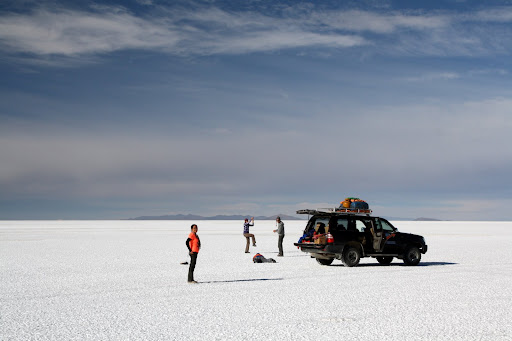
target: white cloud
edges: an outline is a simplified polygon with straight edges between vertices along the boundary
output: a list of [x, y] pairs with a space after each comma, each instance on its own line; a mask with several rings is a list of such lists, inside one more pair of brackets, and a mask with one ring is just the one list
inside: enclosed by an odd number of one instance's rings
[[[151, 49], [179, 55], [228, 53], [235, 54], [295, 48], [318, 47], [344, 48], [358, 46], [373, 46], [383, 53], [442, 55], [461, 54], [468, 55], [485, 53], [489, 49], [506, 51], [507, 41], [504, 36], [495, 36], [490, 29], [468, 33], [462, 23], [472, 20], [500, 23], [508, 21], [512, 14], [512, 10], [487, 10], [464, 16], [446, 12], [427, 14], [422, 13], [378, 12], [356, 10], [316, 11], [312, 8], [305, 13], [291, 9], [285, 17], [278, 17], [252, 12], [230, 12], [211, 7], [186, 11], [182, 9], [162, 9], [154, 16], [137, 16], [120, 7], [95, 6], [89, 12], [64, 9], [38, 9], [26, 14], [5, 14], [0, 17], [0, 45], [5, 52], [24, 52], [40, 56], [78, 56], [99, 54], [128, 49]], [[369, 37], [367, 33], [377, 34], [383, 38]], [[481, 36], [493, 36], [492, 42]]]
[[[232, 14], [215, 9], [210, 11], [172, 13], [166, 18], [140, 18], [118, 8], [96, 8], [100, 12], [83, 12], [67, 10], [52, 11], [48, 10], [38, 10], [32, 13], [23, 15], [13, 15], [0, 17], [0, 37], [5, 50], [30, 53], [38, 55], [62, 55], [69, 56], [104, 53], [126, 49], [152, 49], [163, 50], [169, 53], [180, 54], [242, 53], [308, 46], [348, 47], [364, 44], [364, 39], [353, 35], [339, 34], [330, 34], [302, 31], [299, 27], [283, 28], [279, 20], [262, 16]], [[192, 21], [188, 24], [183, 24], [184, 21]]]
[[138, 3], [142, 5], [148, 5], [146, 6], [153, 5], [153, 1], [151, 0], [136, 0], [137, 2]]
[[357, 36], [320, 34], [296, 31], [298, 32], [262, 32], [250, 34], [246, 36], [242, 36], [218, 40], [204, 41], [197, 44], [197, 50], [205, 53], [243, 53], [263, 51], [271, 51], [280, 49], [321, 46], [326, 47], [351, 47], [365, 44], [365, 40]]
[[450, 17], [442, 15], [409, 15], [398, 13], [385, 14], [356, 10], [348, 11], [324, 12], [313, 13], [311, 17], [314, 22], [318, 25], [324, 25], [330, 29], [342, 29], [355, 32], [362, 31], [366, 31], [383, 34], [392, 33], [399, 29], [403, 28], [420, 30], [429, 29], [444, 28], [450, 24]]
[[435, 73], [428, 73], [414, 77], [409, 77], [405, 79], [406, 81], [413, 82], [435, 81], [438, 80], [451, 80], [460, 78], [462, 76], [458, 73], [454, 72], [439, 72]]
[[15, 51], [46, 55], [54, 54], [61, 55], [72, 55], [111, 52], [121, 49], [138, 48], [155, 48], [164, 45], [173, 46], [179, 39], [174, 33], [157, 22], [153, 22], [141, 19], [124, 12], [89, 13], [64, 10], [53, 12], [45, 10], [39, 10], [30, 15], [16, 15], [0, 18], [0, 35], [3, 45]]
[[507, 23], [512, 21], [512, 8], [508, 7], [498, 7], [500, 8], [495, 8], [483, 10], [477, 12], [473, 15], [465, 16], [464, 19], [471, 21], [478, 21], [496, 23]]
[[473, 69], [475, 70], [471, 70], [467, 73], [471, 76], [486, 75], [497, 75], [504, 76], [509, 74], [509, 72], [507, 70], [503, 69]]

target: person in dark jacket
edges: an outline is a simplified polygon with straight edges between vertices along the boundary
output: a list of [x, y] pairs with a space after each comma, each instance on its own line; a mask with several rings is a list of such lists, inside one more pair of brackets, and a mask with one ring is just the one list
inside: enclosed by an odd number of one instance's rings
[[249, 220], [246, 218], [244, 222], [244, 227], [243, 234], [246, 239], [246, 246], [245, 253], [249, 253], [250, 242], [250, 238], [252, 238], [253, 245], [255, 248], [256, 244], [255, 235], [249, 232], [250, 226], [254, 226], [254, 217], [252, 217], [250, 223]]
[[279, 250], [278, 257], [282, 257], [284, 255], [283, 252], [283, 240], [285, 235], [284, 228], [284, 224], [281, 220], [279, 216], [276, 217], [277, 229], [273, 230], [273, 232], [278, 234], [278, 248]]
[[194, 270], [196, 265], [197, 257], [199, 250], [201, 246], [200, 240], [197, 234], [198, 227], [195, 223], [191, 227], [191, 232], [188, 237], [186, 241], [186, 245], [189, 251], [191, 259], [188, 275], [188, 283], [198, 283], [194, 279]]

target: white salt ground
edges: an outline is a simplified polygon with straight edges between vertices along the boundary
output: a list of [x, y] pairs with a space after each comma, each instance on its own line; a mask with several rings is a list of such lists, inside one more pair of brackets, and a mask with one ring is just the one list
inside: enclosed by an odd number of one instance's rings
[[[256, 235], [257, 247], [244, 254], [245, 239], [242, 235], [242, 221], [197, 221], [202, 245], [195, 273], [196, 285], [187, 283], [188, 267], [179, 263], [188, 259], [185, 243], [192, 221], [1, 221], [0, 226], [0, 340], [353, 340], [512, 340], [512, 222], [394, 222], [400, 231], [424, 235], [430, 248], [418, 267], [408, 267], [396, 258], [390, 266], [381, 266], [374, 259], [364, 258], [359, 267], [345, 268], [337, 260], [330, 266], [322, 266], [292, 245], [302, 234], [305, 221], [285, 221], [285, 257], [277, 258], [277, 237], [272, 231], [276, 226], [274, 221], [257, 221], [251, 231]], [[277, 264], [254, 264], [251, 259], [256, 252], [277, 259]]]

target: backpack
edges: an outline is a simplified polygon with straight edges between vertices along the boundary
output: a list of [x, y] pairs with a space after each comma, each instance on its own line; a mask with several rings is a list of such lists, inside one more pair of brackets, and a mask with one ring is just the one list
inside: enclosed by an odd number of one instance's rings
[[276, 263], [276, 261], [272, 258], [267, 259], [262, 255], [258, 253], [253, 257], [253, 262], [256, 263]]

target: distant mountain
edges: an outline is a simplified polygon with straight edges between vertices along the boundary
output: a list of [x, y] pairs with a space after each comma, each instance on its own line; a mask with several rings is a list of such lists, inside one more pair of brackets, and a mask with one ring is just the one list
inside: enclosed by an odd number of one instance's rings
[[421, 218], [414, 219], [414, 221], [442, 221], [442, 220], [431, 218], [419, 217]]
[[[253, 215], [219, 215], [207, 217], [197, 215], [187, 214], [189, 215], [178, 214], [176, 215], [150, 216], [142, 216], [134, 218], [130, 218], [127, 220], [243, 220], [246, 218], [251, 218]], [[271, 216], [254, 216], [255, 220], [275, 220], [278, 215], [273, 215]], [[289, 215], [279, 214], [282, 220], [303, 220], [302, 218], [290, 216]]]
[[390, 221], [413, 221], [416, 219], [412, 218], [397, 217], [387, 216], [379, 216], [386, 219]]
[[177, 215], [173, 215], [153, 216], [142, 216], [134, 218], [129, 218], [129, 220], [200, 220], [204, 219], [204, 218], [198, 215], [194, 215], [190, 214], [187, 215], [179, 214]]
[[[243, 220], [252, 217], [252, 215], [219, 215], [206, 217], [204, 216], [188, 214], [186, 215], [180, 214], [175, 215], [149, 216], [142, 216], [134, 218], [130, 218], [127, 220]], [[422, 217], [418, 218], [413, 218], [391, 217], [384, 217], [384, 218], [391, 221], [443, 221], [438, 219]], [[301, 217], [297, 217], [281, 214], [279, 214], [282, 220], [305, 220], [308, 218], [305, 216]], [[271, 216], [254, 216], [255, 220], [275, 220], [278, 215], [273, 215]]]
[[421, 218], [409, 218], [397, 217], [383, 216], [383, 218], [384, 218], [391, 221], [442, 221], [442, 220], [431, 218], [419, 217]]

